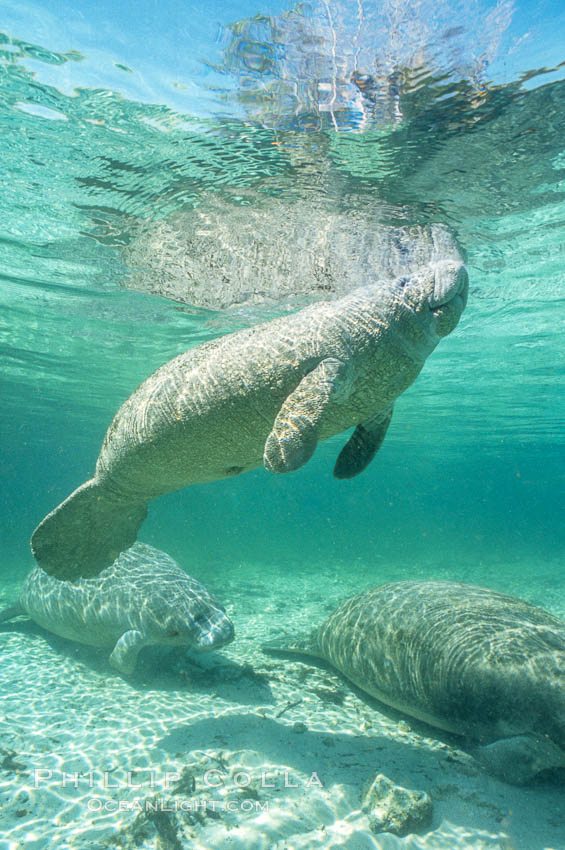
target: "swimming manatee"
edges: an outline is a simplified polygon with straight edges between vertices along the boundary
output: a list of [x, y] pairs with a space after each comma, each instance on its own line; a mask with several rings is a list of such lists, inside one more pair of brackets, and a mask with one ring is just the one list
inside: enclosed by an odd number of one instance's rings
[[264, 649], [311, 655], [328, 661], [359, 688], [383, 703], [431, 725], [469, 739], [475, 755], [490, 772], [511, 783], [520, 785], [547, 768], [565, 767], [565, 622], [539, 608], [519, 599], [482, 587], [445, 581], [404, 581], [377, 586], [343, 602], [310, 636]]
[[110, 663], [122, 673], [133, 673], [140, 648], [151, 645], [178, 646], [200, 651], [217, 649], [234, 639], [233, 625], [222, 607], [202, 584], [188, 575], [166, 554], [146, 544], [136, 543], [96, 577], [72, 582], [57, 580], [38, 567], [34, 567], [26, 579], [18, 602], [0, 613], [0, 622], [25, 613], [40, 626], [58, 635], [87, 645], [112, 648]]
[[105, 436], [93, 476], [43, 519], [33, 534], [30, 546], [40, 567], [61, 580], [96, 575], [134, 542], [151, 499], [178, 488], [233, 476], [262, 465], [278, 474], [298, 469], [312, 456], [317, 443], [356, 425], [355, 430], [338, 457], [334, 473], [339, 479], [355, 476], [368, 465], [384, 439], [396, 398], [413, 382], [439, 341], [454, 329], [466, 304], [468, 281], [464, 263], [451, 259], [434, 263], [411, 275], [362, 287], [337, 300], [312, 305], [292, 314], [204, 343], [170, 360], [143, 382], [117, 412]]

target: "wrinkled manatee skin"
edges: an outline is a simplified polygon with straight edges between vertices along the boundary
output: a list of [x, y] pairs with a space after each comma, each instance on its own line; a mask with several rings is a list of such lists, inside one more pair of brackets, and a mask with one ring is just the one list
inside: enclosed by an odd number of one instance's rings
[[25, 581], [16, 610], [11, 614], [26, 613], [39, 625], [51, 632], [65, 638], [93, 646], [113, 648], [110, 662], [122, 672], [132, 672], [140, 649], [147, 645], [178, 646], [199, 651], [217, 649], [233, 640], [234, 628], [223, 608], [202, 584], [188, 575], [166, 554], [145, 544], [137, 543], [95, 578], [81, 579], [73, 583], [57, 580], [38, 567], [34, 568]]
[[365, 468], [383, 440], [396, 398], [414, 381], [441, 338], [454, 329], [465, 306], [469, 281], [463, 264], [445, 260], [408, 277], [363, 287], [336, 301], [313, 305], [296, 313], [206, 343], [175, 357], [151, 375], [118, 410], [105, 437], [93, 476], [43, 519], [31, 538], [32, 551], [40, 567], [60, 579], [96, 575], [134, 542], [150, 500], [172, 490], [236, 475], [262, 465], [276, 473], [295, 471], [310, 458], [318, 443], [353, 426], [359, 427], [337, 462], [336, 475], [348, 479]]

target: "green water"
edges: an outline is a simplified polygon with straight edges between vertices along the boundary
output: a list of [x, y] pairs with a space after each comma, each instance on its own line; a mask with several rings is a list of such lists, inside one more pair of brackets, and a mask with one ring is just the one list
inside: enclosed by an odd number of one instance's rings
[[[399, 223], [443, 221], [453, 228], [467, 254], [471, 287], [469, 304], [456, 331], [438, 346], [415, 385], [399, 400], [385, 445], [367, 472], [352, 482], [334, 482], [330, 472], [344, 437], [328, 440], [305, 468], [283, 479], [263, 471], [170, 495], [154, 503], [142, 537], [189, 563], [273, 560], [320, 569], [327, 563], [400, 558], [430, 564], [476, 563], [485, 582], [496, 583], [499, 560], [511, 563], [528, 585], [534, 559], [559, 564], [564, 538], [564, 331], [562, 141], [564, 83], [543, 81], [534, 89], [512, 85], [495, 87], [476, 108], [456, 86], [440, 97], [430, 84], [423, 108], [397, 129], [356, 134], [328, 134], [323, 165], [347, 209], [369, 202], [381, 205], [380, 221]], [[235, 327], [233, 317], [200, 311], [120, 287], [127, 273], [121, 250], [139, 218], [154, 220], [195, 203], [212, 190], [235, 203], [242, 186], [251, 198], [308, 196], [318, 190], [316, 174], [292, 164], [288, 144], [275, 131], [231, 123], [183, 122], [167, 109], [131, 102], [102, 91], [79, 91], [72, 99], [36, 82], [18, 61], [4, 67], [3, 170], [7, 176], [2, 215], [3, 470], [2, 538], [7, 570], [20, 572], [31, 564], [27, 540], [40, 518], [91, 473], [104, 432], [120, 402], [158, 365], [187, 348]], [[61, 120], [24, 113], [17, 105], [30, 102], [58, 110]], [[261, 319], [240, 309], [236, 327]]]
[[[150, 232], [172, 216], [264, 209], [264, 228], [276, 251], [282, 209], [290, 222], [310, 208], [322, 228], [326, 215], [355, 215], [368, 226], [448, 225], [465, 251], [470, 284], [468, 305], [454, 333], [442, 340], [414, 384], [397, 402], [388, 437], [367, 471], [348, 482], [332, 478], [333, 464], [348, 435], [342, 434], [319, 445], [313, 458], [297, 472], [278, 477], [261, 468], [235, 478], [182, 490], [154, 501], [138, 538], [165, 551], [227, 604], [239, 639], [226, 651], [232, 665], [249, 665], [268, 680], [269, 669], [257, 648], [272, 626], [305, 629], [344, 596], [380, 582], [403, 578], [449, 578], [470, 581], [519, 595], [565, 617], [565, 84], [558, 50], [539, 47], [527, 74], [523, 64], [517, 74], [513, 54], [504, 41], [499, 56], [505, 72], [475, 78], [451, 57], [453, 67], [413, 63], [364, 125], [345, 108], [332, 115], [298, 110], [282, 71], [274, 88], [270, 76], [290, 22], [281, 19], [274, 48], [265, 39], [263, 19], [225, 29], [193, 81], [182, 75], [179, 44], [159, 75], [150, 55], [146, 65], [128, 60], [130, 48], [124, 36], [123, 56], [97, 54], [94, 46], [106, 37], [110, 43], [112, 14], [83, 42], [58, 31], [60, 20], [46, 13], [41, 22], [0, 35], [0, 352], [2, 352], [0, 550], [6, 599], [33, 564], [28, 541], [38, 522], [92, 473], [103, 437], [116, 409], [149, 374], [168, 359], [205, 341], [288, 311], [285, 301], [258, 308], [237, 302], [231, 310], [213, 311], [125, 287], [137, 269], [130, 250], [142, 228]], [[141, 711], [150, 735], [171, 734], [179, 720], [213, 729], [216, 715], [272, 702], [246, 684], [240, 691], [212, 677], [194, 690], [147, 662], [142, 680], [133, 686], [107, 675], [107, 660], [61, 642], [41, 642], [39, 632], [8, 632], [12, 641], [2, 696], [9, 700], [33, 676], [35, 705], [20, 723], [24, 751], [27, 741], [50, 736], [59, 711], [81, 705], [95, 717], [100, 693], [109, 715], [118, 700], [132, 734], [130, 759], [155, 757], [135, 724]], [[465, 833], [467, 809], [449, 798], [440, 814], [461, 827], [434, 847], [564, 848], [562, 807], [555, 786], [543, 797], [497, 799], [498, 788], [484, 787], [506, 814], [493, 820], [473, 814], [473, 829], [509, 829], [512, 844], [475, 844]], [[91, 744], [81, 737], [83, 708], [75, 709], [69, 735], [95, 767], [115, 746], [102, 734]], [[11, 813], [12, 848], [39, 838]], [[229, 292], [230, 251], [224, 252], [223, 267], [207, 269], [208, 280], [223, 275]], [[289, 679], [276, 698], [292, 701], [303, 679]], [[208, 20], [194, 25], [199, 37], [215, 40]], [[237, 846], [282, 848], [272, 837]], [[537, 838], [536, 819], [555, 830]], [[52, 845], [97, 849], [106, 843]], [[25, 12], [10, 6], [10, 19], [17, 23]], [[163, 24], [159, 6], [148, 17]], [[155, 34], [155, 52], [168, 40]], [[152, 32], [144, 17], [144, 36], [151, 42]], [[360, 714], [356, 702], [345, 721]], [[190, 19], [181, 33], [189, 40]]]

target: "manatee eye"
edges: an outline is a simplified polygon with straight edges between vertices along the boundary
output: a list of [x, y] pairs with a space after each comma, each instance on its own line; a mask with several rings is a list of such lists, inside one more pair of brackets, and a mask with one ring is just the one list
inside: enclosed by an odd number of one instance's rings
[[403, 289], [409, 282], [410, 278], [408, 277], [402, 277], [397, 280], [397, 282], [398, 286]]
[[174, 629], [171, 629], [167, 631], [167, 636], [172, 638], [177, 637], [180, 635], [179, 631]]

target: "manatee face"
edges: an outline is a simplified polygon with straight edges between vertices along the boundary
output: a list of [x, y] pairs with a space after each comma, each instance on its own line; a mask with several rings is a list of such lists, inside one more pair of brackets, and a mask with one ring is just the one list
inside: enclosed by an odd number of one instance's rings
[[423, 271], [393, 282], [399, 290], [398, 296], [404, 305], [416, 313], [428, 332], [440, 338], [448, 335], [455, 328], [466, 305], [468, 290], [468, 274], [463, 264], [453, 259], [435, 263]]
[[[231, 642], [234, 638], [234, 626], [223, 609], [200, 585], [200, 590], [191, 598], [185, 599], [181, 605], [169, 606], [165, 616], [155, 618], [154, 624], [148, 630], [158, 643], [173, 646], [184, 646], [199, 651], [210, 651], [221, 647]], [[156, 629], [155, 622], [159, 624]]]
[[221, 647], [233, 641], [235, 634], [233, 625], [222, 609], [218, 608], [217, 609], [208, 611], [208, 615], [202, 615], [197, 625], [199, 630], [198, 640], [192, 647], [202, 652], [210, 651]]

